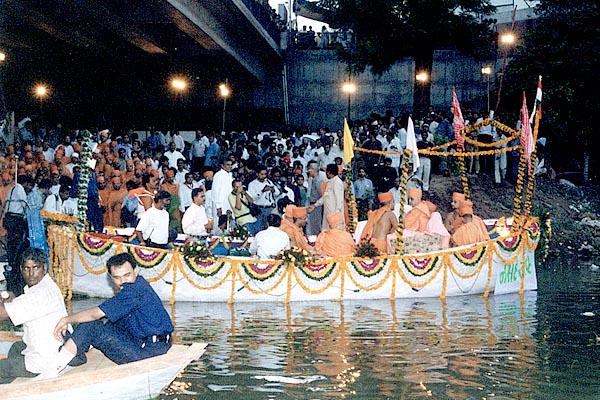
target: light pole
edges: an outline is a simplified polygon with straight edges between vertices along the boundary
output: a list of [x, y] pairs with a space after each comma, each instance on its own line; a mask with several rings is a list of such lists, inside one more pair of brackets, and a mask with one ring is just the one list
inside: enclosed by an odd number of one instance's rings
[[170, 128], [175, 129], [177, 125], [175, 120], [175, 116], [178, 99], [188, 90], [189, 85], [187, 79], [183, 76], [173, 76], [170, 80], [169, 85], [174, 94], [173, 103], [172, 101], [171, 119]]
[[40, 113], [40, 118], [42, 121], [42, 126], [45, 130], [45, 124], [43, 112], [43, 105], [44, 101], [49, 95], [49, 89], [47, 85], [42, 83], [39, 83], [34, 86], [33, 90], [33, 94], [37, 99], [39, 101]]
[[356, 84], [355, 83], [351, 81], [346, 81], [342, 86], [342, 91], [347, 94], [347, 117], [348, 123], [350, 123], [351, 117], [351, 95], [355, 93], [357, 88]]
[[429, 73], [424, 70], [420, 70], [415, 76], [416, 81], [419, 83], [420, 90], [419, 97], [419, 108], [423, 108], [423, 111], [425, 111], [426, 106], [424, 97], [425, 87], [429, 81]]
[[499, 76], [498, 90], [496, 103], [495, 110], [495, 114], [498, 110], [501, 98], [501, 94], [505, 72], [507, 64], [508, 56], [509, 49], [515, 45], [517, 39], [515, 35], [512, 31], [505, 31], [504, 33], [500, 34], [499, 39], [500, 44], [503, 48], [504, 52], [503, 56], [503, 60]]
[[482, 67], [481, 72], [487, 79], [487, 108], [488, 114], [489, 116], [490, 108], [490, 80], [492, 72], [492, 68], [489, 66], [486, 66]]
[[[1, 115], [3, 115], [7, 112], [8, 112], [5, 102], [2, 80], [3, 76], [0, 70], [0, 111]], [[0, 51], [0, 66], [5, 63], [6, 58], [6, 54], [2, 51]]]
[[219, 95], [223, 100], [223, 105], [222, 126], [222, 132], [225, 132], [226, 110], [227, 99], [231, 94], [231, 90], [228, 84], [228, 80], [226, 79], [225, 83], [220, 83], [218, 89]]

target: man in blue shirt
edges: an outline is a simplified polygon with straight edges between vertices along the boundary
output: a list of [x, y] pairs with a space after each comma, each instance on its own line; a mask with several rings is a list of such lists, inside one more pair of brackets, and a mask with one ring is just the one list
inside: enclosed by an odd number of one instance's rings
[[[119, 365], [152, 357], [166, 353], [172, 345], [173, 325], [158, 296], [147, 281], [139, 274], [134, 258], [127, 252], [112, 256], [107, 262], [108, 272], [118, 292], [116, 296], [105, 301], [100, 305], [63, 318], [59, 321], [54, 331], [55, 337], [60, 340], [67, 334], [69, 324], [79, 323], [59, 353], [57, 367], [53, 372], [57, 375], [74, 357], [83, 355], [92, 346], [100, 351], [108, 358]], [[53, 376], [44, 376], [39, 379], [50, 378]]]

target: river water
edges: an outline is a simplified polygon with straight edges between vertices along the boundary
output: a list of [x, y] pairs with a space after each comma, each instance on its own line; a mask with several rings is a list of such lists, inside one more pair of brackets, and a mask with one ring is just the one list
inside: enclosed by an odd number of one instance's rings
[[[539, 291], [518, 295], [491, 296], [486, 302], [481, 296], [449, 297], [444, 304], [439, 299], [382, 301], [292, 303], [288, 306], [275, 303], [241, 304], [177, 303], [170, 311], [175, 321], [177, 340], [184, 343], [198, 341], [210, 343], [203, 357], [189, 366], [161, 395], [161, 399], [372, 399], [600, 399], [600, 271], [587, 268], [538, 272]], [[90, 299], [75, 304], [75, 309], [89, 305]]]

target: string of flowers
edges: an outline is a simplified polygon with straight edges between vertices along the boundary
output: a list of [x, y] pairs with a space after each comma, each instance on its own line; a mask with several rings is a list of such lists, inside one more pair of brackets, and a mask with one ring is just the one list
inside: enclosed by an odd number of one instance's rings
[[348, 224], [348, 231], [353, 234], [355, 232], [358, 221], [358, 212], [356, 202], [354, 195], [353, 190], [351, 179], [352, 175], [352, 170], [351, 163], [346, 164], [346, 187], [345, 194], [346, 202], [348, 205], [348, 215], [349, 219]]
[[[515, 145], [517, 146], [499, 148], [490, 150], [476, 151], [464, 152], [460, 154], [457, 152], [451, 152], [435, 151], [423, 149], [424, 150], [419, 150], [419, 154], [431, 156], [450, 157], [462, 157], [483, 156], [509, 152], [520, 149], [520, 145]], [[355, 151], [380, 155], [401, 155], [401, 152], [386, 151], [378, 150], [373, 150], [359, 147], [355, 147]]]
[[410, 167], [409, 162], [411, 151], [409, 150], [405, 150], [402, 160], [401, 169], [400, 196], [400, 218], [398, 219], [398, 223], [396, 233], [396, 241], [395, 254], [402, 254], [404, 250], [404, 239], [403, 235], [404, 227], [404, 220], [403, 216], [404, 212], [404, 205], [406, 204], [407, 194], [407, 188], [409, 168]]
[[515, 231], [520, 228], [521, 208], [522, 202], [522, 196], [525, 174], [525, 156], [523, 148], [521, 146], [520, 151], [520, 157], [518, 169], [518, 173], [517, 180], [515, 188], [515, 193], [513, 201], [513, 219], [512, 230]]
[[534, 171], [537, 159], [537, 155], [535, 151], [530, 155], [530, 161], [531, 165], [528, 169], [528, 178], [525, 198], [524, 207], [524, 216], [527, 217], [531, 215], [532, 205], [533, 198], [535, 190], [535, 171]]
[[91, 155], [90, 143], [91, 135], [90, 131], [84, 130], [82, 133], [82, 142], [79, 167], [80, 167], [78, 189], [78, 217], [77, 228], [84, 231], [87, 227], [87, 208], [88, 188], [90, 176], [88, 165]]
[[199, 262], [211, 262], [215, 261], [215, 257], [210, 251], [205, 244], [196, 241], [188, 240], [179, 249], [185, 259], [192, 260]]
[[[459, 172], [464, 194], [467, 199], [470, 200], [471, 196], [468, 179], [466, 172], [465, 162], [465, 158], [466, 157], [462, 156], [458, 158]], [[459, 154], [464, 153], [464, 149], [463, 146], [459, 146], [458, 152]]]

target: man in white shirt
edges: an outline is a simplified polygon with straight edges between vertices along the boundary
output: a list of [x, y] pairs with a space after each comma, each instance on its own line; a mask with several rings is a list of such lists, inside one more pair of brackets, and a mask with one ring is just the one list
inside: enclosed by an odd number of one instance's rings
[[182, 219], [182, 228], [184, 233], [191, 236], [206, 236], [212, 231], [213, 225], [213, 220], [208, 219], [204, 205], [206, 195], [202, 189], [192, 189], [192, 198], [193, 202], [185, 212]]
[[42, 145], [43, 152], [45, 160], [49, 163], [53, 163], [54, 161], [55, 150], [54, 149], [50, 147], [49, 142], [45, 141], [44, 141]]
[[63, 202], [69, 198], [70, 187], [65, 185], [64, 185], [60, 187], [58, 194], [50, 193], [47, 197], [44, 203], [43, 209], [51, 213], [63, 213]]
[[337, 212], [345, 212], [344, 184], [338, 175], [338, 168], [336, 164], [328, 164], [326, 170], [327, 179], [325, 191], [320, 199], [316, 201], [313, 205], [309, 207], [309, 213], [313, 211], [322, 204], [323, 208], [322, 230], [329, 229], [329, 225], [327, 221], [328, 216]]
[[336, 156], [331, 150], [331, 145], [328, 143], [324, 145], [324, 149], [323, 153], [320, 154], [318, 158], [319, 163], [319, 167], [321, 170], [325, 170], [326, 166], [334, 163], [334, 160]]
[[192, 167], [192, 171], [200, 171], [203, 165], [204, 165], [206, 148], [211, 144], [208, 139], [201, 131], [197, 131], [195, 140], [192, 143], [191, 149]]
[[153, 206], [141, 214], [135, 233], [142, 246], [152, 247], [166, 249], [169, 239], [169, 214], [166, 210], [170, 204], [171, 200], [171, 194], [165, 191], [159, 191], [155, 197]]
[[275, 201], [281, 192], [274, 183], [266, 177], [268, 175], [266, 166], [261, 165], [256, 168], [257, 178], [248, 184], [248, 194], [252, 197], [254, 204], [260, 208], [261, 214], [256, 217], [259, 222], [260, 229], [264, 229], [267, 225], [267, 216], [271, 214], [276, 205]]
[[60, 319], [67, 315], [61, 291], [51, 278], [47, 274], [47, 257], [41, 249], [28, 248], [22, 255], [20, 270], [26, 284], [23, 294], [15, 298], [13, 293], [7, 293], [0, 301], [0, 320], [10, 320], [15, 326], [23, 325], [24, 334], [22, 340], [13, 344], [9, 350], [7, 359], [0, 361], [0, 384], [8, 383], [19, 377], [33, 377], [46, 371], [54, 365], [62, 343], [54, 338], [53, 334], [54, 328]]
[[178, 131], [174, 131], [172, 134], [172, 138], [171, 139], [173, 143], [175, 143], [177, 151], [182, 152], [185, 150], [185, 142], [183, 138]]
[[65, 200], [63, 201], [62, 206], [61, 212], [62, 214], [74, 216], [78, 214], [78, 198], [76, 197], [70, 197], [70, 196]]
[[180, 204], [179, 208], [182, 213], [186, 211], [186, 210], [192, 203], [192, 190], [195, 189], [193, 179], [192, 173], [187, 173], [185, 176], [185, 181], [179, 184], [179, 192]]
[[232, 162], [228, 159], [224, 159], [221, 163], [221, 169], [213, 176], [212, 191], [212, 198], [217, 217], [225, 214], [231, 209], [229, 203], [228, 198], [232, 188], [233, 177], [231, 172], [232, 168]]
[[173, 141], [169, 145], [169, 150], [164, 153], [164, 155], [169, 161], [169, 167], [172, 168], [176, 168], [177, 166], [177, 161], [182, 158], [185, 162], [185, 158], [182, 153], [176, 150], [176, 145]]
[[185, 176], [190, 172], [189, 170], [185, 169], [185, 160], [181, 159], [177, 160], [177, 172], [175, 176], [174, 182], [179, 185], [182, 185], [186, 180]]
[[250, 252], [256, 255], [261, 259], [269, 259], [274, 257], [283, 250], [290, 248], [290, 240], [288, 235], [280, 229], [281, 221], [281, 217], [275, 214], [271, 214], [267, 217], [268, 229], [261, 231], [255, 236], [250, 248]]

